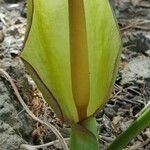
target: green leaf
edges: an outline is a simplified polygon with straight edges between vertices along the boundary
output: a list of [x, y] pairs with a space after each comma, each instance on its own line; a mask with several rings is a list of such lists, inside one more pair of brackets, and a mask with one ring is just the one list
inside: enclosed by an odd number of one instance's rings
[[147, 108], [146, 108], [144, 112], [137, 118], [132, 122], [130, 126], [115, 139], [110, 145], [107, 150], [121, 150], [134, 138], [144, 130], [145, 128], [150, 126], [150, 107], [149, 107]]
[[[58, 103], [63, 113], [64, 119], [68, 119], [77, 122], [78, 120], [78, 116], [75, 104], [72, 93], [71, 74], [70, 62], [69, 31], [68, 7], [67, 0], [50, 0], [46, 1], [40, 0], [34, 0], [33, 7], [34, 10], [32, 18], [32, 25], [26, 42], [24, 46], [24, 49], [21, 55], [22, 58], [26, 60], [35, 70], [42, 81], [51, 92], [57, 100]], [[46, 97], [47, 102], [52, 101]]]
[[118, 61], [120, 57], [121, 41], [119, 33], [117, 24], [112, 12], [110, 5], [108, 0], [84, 0], [85, 6], [86, 25], [87, 29], [88, 49], [89, 62], [90, 80], [90, 99], [88, 107], [88, 116], [92, 115], [95, 111], [103, 106], [107, 101], [109, 95], [111, 91], [115, 77], [116, 77], [116, 73]]

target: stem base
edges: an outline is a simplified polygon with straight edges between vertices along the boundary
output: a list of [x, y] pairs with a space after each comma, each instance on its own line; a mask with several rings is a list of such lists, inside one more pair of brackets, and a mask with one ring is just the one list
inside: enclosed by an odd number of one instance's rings
[[98, 150], [98, 142], [97, 137], [98, 137], [97, 133], [96, 120], [94, 117], [91, 117], [86, 120], [85, 120], [79, 124], [77, 125], [72, 126], [71, 129], [71, 137], [70, 146], [70, 150]]

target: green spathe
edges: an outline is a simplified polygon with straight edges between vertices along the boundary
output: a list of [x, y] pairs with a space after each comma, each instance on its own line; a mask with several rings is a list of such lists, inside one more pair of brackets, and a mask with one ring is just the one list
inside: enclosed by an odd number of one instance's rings
[[[99, 108], [105, 104], [111, 90], [116, 73], [117, 64], [120, 52], [121, 42], [117, 26], [111, 9], [108, 0], [77, 0], [76, 2], [73, 0], [50, 0], [46, 1], [38, 0], [28, 0], [29, 7], [30, 9], [28, 18], [30, 25], [29, 33], [27, 37], [21, 57], [29, 63], [39, 76], [39, 78], [54, 96], [62, 114], [61, 118], [67, 121], [68, 120], [72, 122], [77, 122], [90, 116]], [[51, 103], [51, 98], [46, 98], [47, 102]]]
[[48, 1], [40, 0], [28, 0], [28, 24], [26, 37], [23, 50], [21, 56], [28, 70], [42, 92], [46, 100], [54, 110], [60, 119], [69, 123], [72, 127], [71, 138], [71, 150], [92, 150], [90, 149], [97, 150], [98, 146], [96, 130], [96, 123], [93, 117], [94, 113], [105, 104], [113, 86], [118, 66], [118, 62], [120, 57], [121, 42], [117, 24], [115, 20], [108, 0], [46, 0]]

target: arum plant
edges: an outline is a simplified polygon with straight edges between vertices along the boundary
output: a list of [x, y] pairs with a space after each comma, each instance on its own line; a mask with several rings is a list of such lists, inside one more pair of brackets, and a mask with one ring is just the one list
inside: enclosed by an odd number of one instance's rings
[[94, 115], [106, 103], [113, 86], [117, 70], [120, 55], [121, 41], [117, 25], [115, 20], [108, 0], [46, 0], [48, 1], [40, 0], [28, 0], [28, 24], [26, 37], [23, 50], [21, 54], [22, 59], [26, 67], [42, 92], [44, 97], [60, 119], [71, 126], [71, 135], [70, 150], [98, 150], [98, 147], [96, 123]]

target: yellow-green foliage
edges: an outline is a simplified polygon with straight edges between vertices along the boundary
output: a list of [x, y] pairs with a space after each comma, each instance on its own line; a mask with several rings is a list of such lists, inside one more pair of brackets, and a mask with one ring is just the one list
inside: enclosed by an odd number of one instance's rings
[[116, 74], [117, 66], [120, 54], [121, 42], [118, 28], [111, 9], [108, 0], [28, 0], [28, 31], [27, 36], [21, 56], [41, 90], [45, 98], [50, 104], [61, 119], [71, 122], [78, 122], [92, 115], [105, 104], [113, 85]]

